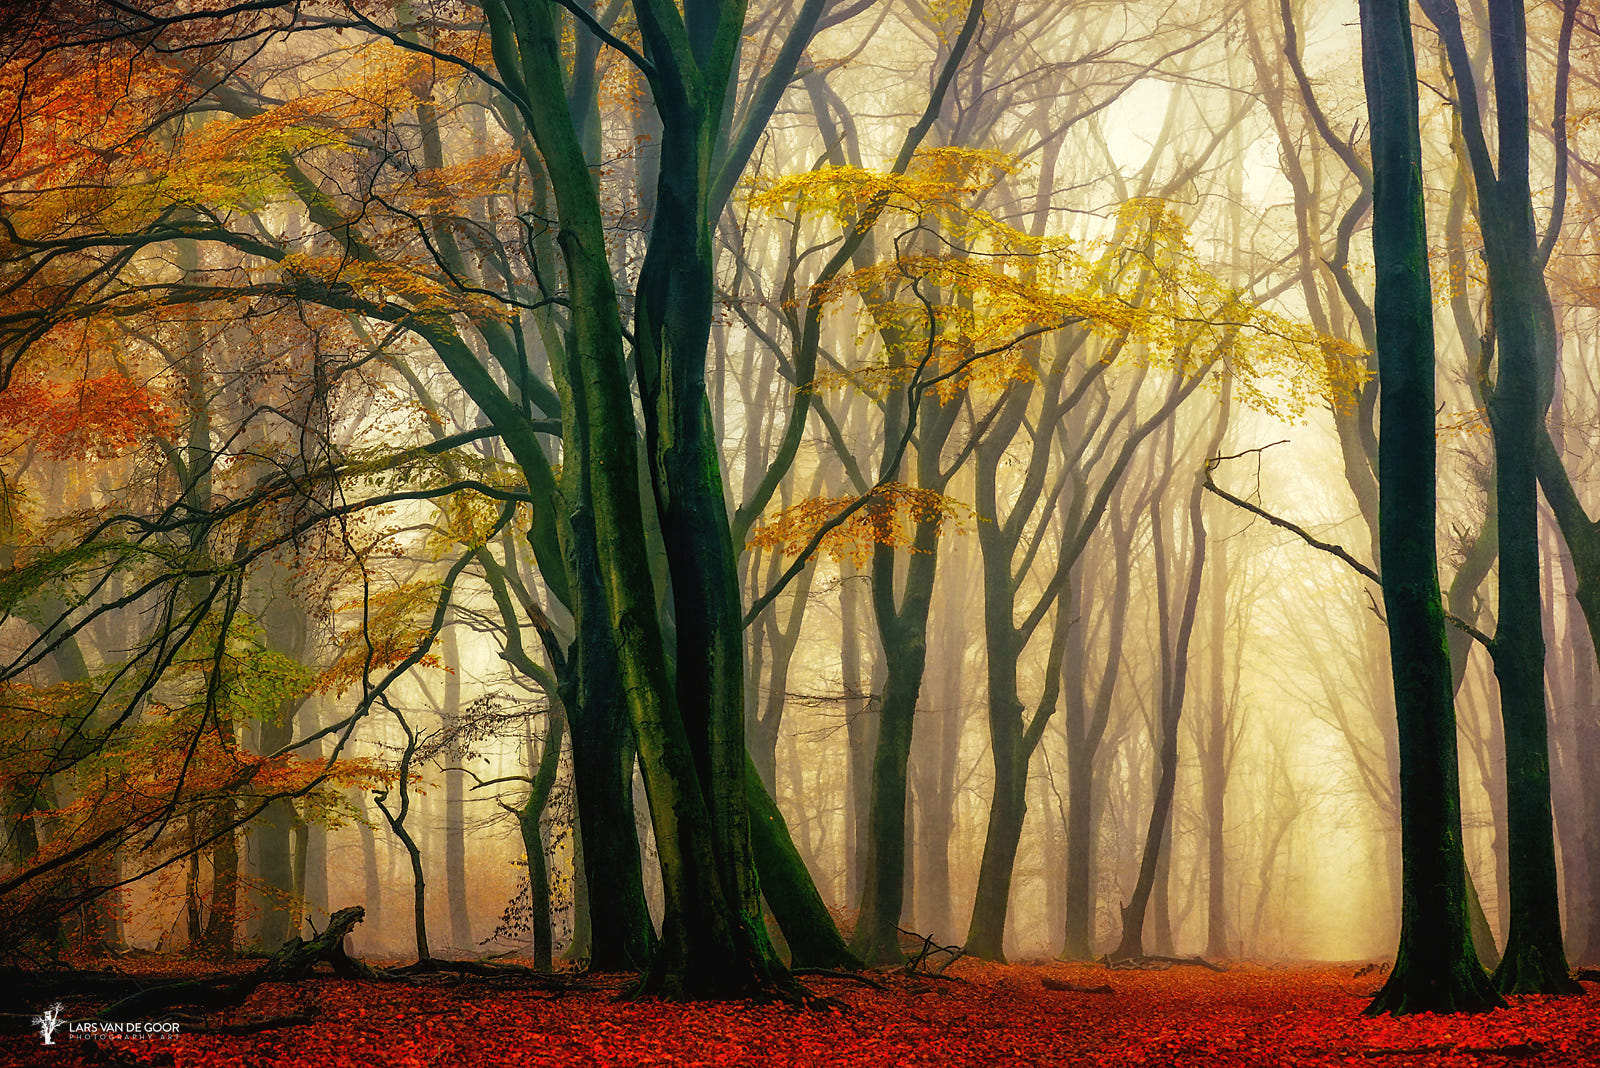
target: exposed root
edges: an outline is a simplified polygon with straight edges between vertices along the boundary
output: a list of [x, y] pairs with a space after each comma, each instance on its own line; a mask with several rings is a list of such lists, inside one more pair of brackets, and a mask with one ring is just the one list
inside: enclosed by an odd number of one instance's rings
[[855, 982], [875, 988], [881, 991], [890, 992], [889, 987], [867, 976], [854, 972], [830, 969], [808, 967], [791, 969], [791, 974], [797, 976], [815, 976], [831, 978]]

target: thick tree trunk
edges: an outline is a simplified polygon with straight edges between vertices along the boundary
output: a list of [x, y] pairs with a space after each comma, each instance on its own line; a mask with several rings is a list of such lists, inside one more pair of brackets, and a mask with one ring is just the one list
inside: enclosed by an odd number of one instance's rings
[[1402, 0], [1362, 0], [1360, 5], [1365, 83], [1372, 134], [1377, 341], [1382, 433], [1379, 444], [1380, 550], [1398, 724], [1403, 872], [1400, 946], [1389, 978], [1366, 1012], [1481, 1011], [1500, 1003], [1471, 949], [1465, 902], [1465, 867], [1462, 853], [1454, 710], [1435, 547], [1436, 496], [1432, 309], [1421, 181], [1416, 70], [1412, 48], [1409, 4]]
[[747, 778], [747, 801], [751, 813], [752, 843], [763, 894], [789, 946], [792, 966], [834, 969], [860, 967], [860, 963], [844, 941], [793, 842], [779, 808], [766, 791], [752, 763]]
[[657, 938], [646, 900], [633, 797], [635, 749], [619, 678], [614, 645], [606, 623], [603, 591], [599, 585], [589, 516], [572, 525], [568, 546], [578, 637], [568, 658], [569, 678], [563, 682], [563, 700], [570, 714], [574, 781], [582, 843], [582, 873], [589, 915], [600, 919], [590, 924], [589, 966], [598, 971], [643, 971], [647, 966]]
[[1540, 604], [1536, 464], [1537, 435], [1550, 397], [1540, 362], [1554, 363], [1554, 322], [1539, 260], [1528, 182], [1528, 115], [1524, 16], [1521, 0], [1491, 0], [1489, 5], [1499, 131], [1500, 173], [1483, 222], [1493, 316], [1498, 342], [1498, 376], [1488, 407], [1495, 447], [1500, 549], [1497, 629], [1491, 649], [1500, 690], [1506, 757], [1508, 868], [1512, 873], [1507, 943], [1493, 980], [1502, 993], [1581, 993], [1568, 973], [1561, 933], [1551, 802], [1542, 620]]

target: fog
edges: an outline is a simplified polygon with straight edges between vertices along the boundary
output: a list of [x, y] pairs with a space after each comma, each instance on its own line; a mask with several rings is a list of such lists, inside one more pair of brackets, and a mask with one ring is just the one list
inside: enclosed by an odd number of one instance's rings
[[[83, 947], [170, 953], [264, 950], [363, 904], [353, 949], [365, 956], [622, 960], [636, 886], [657, 931], [668, 923], [685, 807], [652, 770], [686, 734], [720, 858], [751, 833], [720, 815], [748, 757], [845, 943], [869, 962], [939, 946], [1010, 960], [1143, 956], [1352, 961], [1392, 956], [1400, 925], [1399, 745], [1378, 561], [1369, 160], [1355, 6], [1249, 2], [1199, 12], [1167, 3], [990, 3], [969, 32], [965, 3], [752, 3], [729, 83], [672, 106], [713, 116], [695, 142], [660, 105], [673, 61], [626, 5], [562, 5], [555, 37], [566, 107], [549, 95], [524, 25], [518, 71], [476, 4], [272, 8], [164, 27], [91, 4], [11, 51], [5, 148], [4, 523], [5, 840], [0, 951], [33, 959]], [[1483, 636], [1496, 634], [1494, 459], [1479, 368], [1491, 324], [1476, 195], [1437, 35], [1418, 21], [1422, 133], [1438, 356], [1438, 550], [1447, 611]], [[1591, 961], [1600, 945], [1596, 671], [1571, 549], [1541, 502], [1541, 578], [1554, 828], [1568, 954]], [[1572, 43], [1566, 212], [1547, 270], [1560, 352], [1548, 430], [1578, 503], [1595, 501], [1595, 26], [1583, 15]], [[1506, 943], [1510, 889], [1503, 726], [1490, 656], [1461, 630], [1453, 634], [1464, 856], [1489, 941]], [[1551, 110], [1559, 5], [1528, 10], [1534, 214], [1546, 226], [1555, 172]], [[780, 955], [791, 941], [759, 833], [753, 851]], [[783, 50], [805, 8], [827, 12], [801, 52]], [[685, 221], [674, 167], [709, 218]], [[657, 675], [634, 653], [661, 633]], [[587, 181], [595, 230], [573, 198]]]

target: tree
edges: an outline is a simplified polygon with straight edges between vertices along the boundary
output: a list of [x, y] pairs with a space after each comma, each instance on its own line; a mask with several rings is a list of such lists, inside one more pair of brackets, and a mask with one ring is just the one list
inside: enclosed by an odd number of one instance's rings
[[[1577, 993], [1579, 988], [1569, 975], [1562, 943], [1550, 796], [1548, 721], [1545, 705], [1544, 648], [1539, 582], [1537, 445], [1554, 382], [1555, 328], [1529, 186], [1529, 111], [1525, 15], [1521, 0], [1495, 0], [1488, 4], [1488, 35], [1494, 72], [1498, 160], [1492, 164], [1480, 116], [1476, 84], [1454, 0], [1425, 0], [1422, 7], [1439, 31], [1456, 88], [1464, 138], [1478, 196], [1496, 347], [1486, 354], [1479, 373], [1495, 444], [1499, 542], [1499, 605], [1497, 629], [1490, 649], [1499, 683], [1506, 749], [1509, 867], [1513, 872], [1507, 945], [1494, 977], [1497, 988], [1506, 993]], [[1492, 358], [1498, 372], [1491, 388], [1487, 365]]]
[[1422, 187], [1416, 75], [1408, 6], [1405, 0], [1361, 0], [1362, 55], [1372, 142], [1376, 328], [1381, 436], [1379, 440], [1379, 544], [1399, 735], [1403, 874], [1400, 942], [1394, 969], [1367, 1010], [1367, 1014], [1482, 1011], [1502, 1004], [1472, 951], [1465, 898], [1465, 869], [1461, 841], [1454, 710], [1434, 540], [1436, 494], [1432, 308]]

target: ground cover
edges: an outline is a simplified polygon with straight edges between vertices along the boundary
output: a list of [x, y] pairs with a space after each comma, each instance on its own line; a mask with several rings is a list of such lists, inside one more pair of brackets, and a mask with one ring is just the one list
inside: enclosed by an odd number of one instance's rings
[[[1275, 966], [1239, 963], [1220, 973], [1190, 966], [1131, 971], [1056, 962], [1002, 966], [960, 961], [943, 976], [892, 975], [863, 980], [808, 975], [807, 985], [831, 1005], [806, 1011], [782, 1005], [680, 1004], [618, 999], [622, 976], [573, 978], [567, 990], [517, 977], [444, 973], [377, 982], [320, 977], [262, 984], [240, 1006], [196, 1016], [171, 1013], [124, 1021], [92, 1018], [107, 1002], [62, 992], [61, 1024], [46, 1047], [37, 1028], [0, 1035], [0, 1064], [79, 1066], [119, 1064], [206, 1068], [277, 1065], [400, 1068], [431, 1066], [795, 1065], [804, 1068], [907, 1065], [1310, 1065], [1455, 1066], [1600, 1064], [1600, 987], [1587, 983], [1583, 997], [1513, 997], [1508, 1008], [1479, 1016], [1364, 1018], [1359, 1014], [1383, 976], [1374, 966]], [[104, 1033], [106, 1023], [141, 1024], [140, 1035]], [[151, 1024], [177, 1025], [177, 1033], [146, 1034]]]

